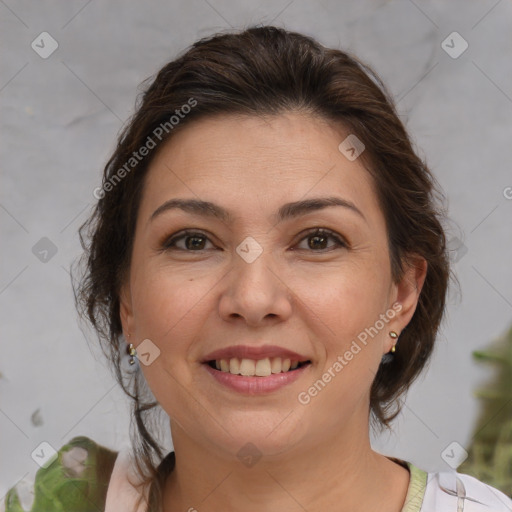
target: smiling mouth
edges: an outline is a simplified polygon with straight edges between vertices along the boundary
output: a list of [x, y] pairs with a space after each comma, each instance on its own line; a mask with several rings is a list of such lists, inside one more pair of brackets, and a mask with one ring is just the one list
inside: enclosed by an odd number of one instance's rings
[[205, 364], [218, 371], [235, 375], [254, 377], [266, 377], [275, 374], [292, 372], [300, 368], [311, 364], [310, 360], [302, 361], [292, 360], [288, 358], [272, 357], [274, 358], [265, 358], [256, 360], [244, 358], [243, 359], [237, 358], [224, 359], [207, 361]]

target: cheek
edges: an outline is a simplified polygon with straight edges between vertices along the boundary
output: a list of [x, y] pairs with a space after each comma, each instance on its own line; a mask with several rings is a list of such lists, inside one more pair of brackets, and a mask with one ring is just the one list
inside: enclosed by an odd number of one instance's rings
[[337, 272], [330, 272], [330, 280], [321, 280], [324, 285], [316, 289], [316, 293], [310, 293], [308, 300], [313, 311], [318, 313], [318, 320], [314, 328], [318, 334], [324, 323], [329, 329], [323, 329], [328, 334], [321, 339], [325, 360], [321, 362], [321, 373], [327, 372], [326, 379], [330, 379], [326, 393], [322, 392], [322, 398], [318, 401], [318, 405], [324, 403], [327, 411], [339, 404], [344, 404], [350, 411], [368, 392], [382, 357], [382, 341], [387, 335], [386, 326], [376, 332], [373, 328], [387, 308], [387, 282], [383, 277], [385, 269], [376, 264], [360, 264], [347, 266]]
[[384, 269], [370, 264], [361, 262], [357, 264], [340, 265], [338, 269], [330, 269], [323, 275], [317, 274], [312, 281], [311, 273], [295, 284], [297, 295], [311, 310], [314, 315], [330, 329], [331, 334], [330, 339], [335, 339], [342, 343], [356, 336], [360, 331], [373, 324], [385, 310], [387, 303], [387, 281], [383, 282]]
[[[208, 292], [215, 285], [215, 280], [210, 278], [197, 279], [179, 272], [168, 270], [146, 268], [137, 275], [133, 289], [137, 339], [141, 341], [148, 338], [160, 349], [159, 357], [150, 365], [141, 367], [148, 384], [158, 401], [168, 410], [171, 404], [179, 403], [181, 407], [186, 407], [181, 391], [183, 386], [187, 387], [190, 383], [189, 371], [183, 372], [190, 348], [196, 340], [208, 312]], [[181, 385], [177, 385], [177, 378]]]
[[[136, 324], [139, 335], [153, 339], [158, 345], [174, 339], [178, 342], [183, 336], [183, 330], [189, 324], [195, 320], [196, 326], [200, 317], [199, 312], [201, 306], [207, 299], [208, 290], [212, 288], [216, 282], [212, 279], [197, 279], [176, 271], [149, 270], [139, 274], [135, 288], [134, 308], [136, 316]], [[173, 332], [180, 333], [180, 336], [173, 336]]]
[[[328, 293], [315, 295], [310, 301], [316, 304], [313, 310], [320, 312], [314, 328], [318, 334], [322, 328], [322, 324], [329, 326], [328, 335], [321, 339], [325, 360], [321, 361], [318, 372], [311, 381], [311, 388], [303, 391], [311, 396], [316, 416], [326, 428], [336, 428], [340, 420], [349, 418], [358, 407], [366, 408], [369, 391], [382, 357], [380, 340], [387, 335], [385, 328], [373, 335], [367, 334], [385, 311], [385, 288], [382, 284], [382, 278], [368, 281], [368, 272], [353, 272], [332, 277]], [[318, 384], [321, 379], [326, 385]]]

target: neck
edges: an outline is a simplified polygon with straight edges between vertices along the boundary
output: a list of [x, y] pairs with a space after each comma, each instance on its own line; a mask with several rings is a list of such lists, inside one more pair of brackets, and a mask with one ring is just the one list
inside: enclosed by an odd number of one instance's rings
[[281, 510], [317, 512], [330, 508], [342, 512], [352, 512], [373, 509], [392, 512], [400, 512], [404, 503], [409, 481], [409, 474], [407, 470], [371, 449], [368, 432], [368, 424], [352, 425], [349, 431], [329, 436], [323, 435], [320, 443], [310, 445], [306, 442], [275, 457], [264, 457], [249, 468], [236, 459], [225, 459], [206, 445], [199, 445], [189, 438], [183, 430], [173, 427], [173, 436], [176, 458], [176, 467], [167, 480], [164, 492], [164, 508], [166, 512], [199, 510], [203, 512], [225, 510], [256, 512], [263, 510]]

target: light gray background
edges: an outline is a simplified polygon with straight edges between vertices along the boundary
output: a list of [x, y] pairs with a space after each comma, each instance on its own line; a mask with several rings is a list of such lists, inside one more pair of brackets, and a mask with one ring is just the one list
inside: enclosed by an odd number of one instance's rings
[[[387, 1], [283, 0], [271, 1], [191, 0], [133, 2], [86, 0], [36, 2], [0, 0], [0, 28], [2, 51], [0, 90], [2, 130], [1, 147], [2, 183], [0, 201], [2, 252], [0, 284], [1, 338], [0, 365], [0, 497], [11, 485], [38, 469], [30, 454], [43, 440], [58, 448], [74, 436], [84, 434], [117, 450], [126, 440], [129, 419], [125, 400], [101, 362], [93, 357], [77, 324], [68, 270], [71, 263], [80, 253], [77, 231], [94, 201], [92, 194], [123, 122], [131, 115], [139, 83], [195, 40], [231, 26], [237, 28], [259, 22], [270, 22], [317, 37], [324, 44], [352, 50], [380, 73], [397, 100], [399, 110], [421, 154], [425, 156], [448, 196], [451, 217], [462, 230], [451, 234], [462, 239], [465, 245], [454, 257], [463, 297], [452, 291], [446, 321], [429, 371], [411, 390], [406, 406], [393, 434], [374, 441], [378, 449], [407, 459], [426, 469], [447, 469], [440, 452], [452, 441], [468, 446], [479, 406], [472, 393], [491, 373], [471, 360], [471, 350], [482, 348], [507, 329], [512, 317], [511, 223], [512, 201], [503, 194], [512, 184], [510, 164], [512, 155], [512, 7], [510, 1]], [[30, 46], [42, 31], [48, 31], [60, 46], [48, 59], [42, 59]], [[467, 50], [455, 60], [440, 45], [455, 30], [470, 44]], [[59, 251], [44, 264], [31, 249], [43, 237], [49, 238]]]

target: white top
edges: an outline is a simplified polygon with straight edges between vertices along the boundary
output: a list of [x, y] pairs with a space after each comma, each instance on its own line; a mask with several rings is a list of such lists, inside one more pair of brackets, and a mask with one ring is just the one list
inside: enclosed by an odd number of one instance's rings
[[[401, 512], [512, 512], [512, 500], [502, 492], [482, 482], [471, 476], [453, 471], [439, 472], [427, 472], [416, 467], [412, 463], [406, 462], [411, 475], [407, 496]], [[138, 509], [135, 509], [136, 500], [140, 495], [133, 486], [129, 483], [128, 478], [133, 482], [138, 483], [133, 467], [129, 449], [121, 450], [115, 463], [107, 493], [105, 512], [145, 512], [144, 501]]]
[[450, 511], [457, 512], [512, 512], [512, 500], [502, 492], [466, 474], [460, 474], [452, 471], [448, 472], [428, 473], [428, 479], [421, 507], [419, 512], [446, 512]]

